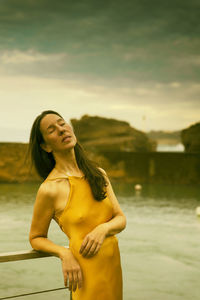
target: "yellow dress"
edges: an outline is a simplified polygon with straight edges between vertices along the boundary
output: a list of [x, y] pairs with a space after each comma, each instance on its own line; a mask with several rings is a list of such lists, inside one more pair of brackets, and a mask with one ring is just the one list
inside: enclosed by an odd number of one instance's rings
[[70, 184], [70, 194], [65, 208], [58, 220], [60, 226], [63, 231], [69, 238], [69, 246], [74, 256], [80, 264], [83, 276], [83, 287], [80, 289], [77, 288], [75, 292], [72, 292], [72, 300], [122, 300], [122, 274], [119, 249], [117, 237], [115, 235], [106, 237], [99, 251], [95, 256], [88, 258], [83, 257], [79, 252], [84, 237], [98, 225], [109, 221], [113, 216], [113, 211], [112, 204], [108, 197], [99, 202], [94, 199], [90, 186], [84, 176], [80, 177], [74, 176], [67, 176]]

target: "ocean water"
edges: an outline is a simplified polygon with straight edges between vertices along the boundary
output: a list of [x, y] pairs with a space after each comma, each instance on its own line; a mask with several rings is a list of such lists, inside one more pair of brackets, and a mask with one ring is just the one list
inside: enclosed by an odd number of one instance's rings
[[[140, 192], [135, 191], [133, 183], [113, 182], [113, 187], [122, 209], [127, 217], [127, 226], [125, 230], [117, 235], [119, 243], [123, 273], [123, 280], [124, 300], [189, 300], [199, 300], [199, 294], [200, 262], [199, 258], [200, 244], [200, 220], [195, 214], [196, 207], [200, 206], [200, 186], [154, 185], [144, 185]], [[1, 252], [10, 252], [31, 249], [28, 238], [34, 200], [39, 184], [0, 184], [0, 246]], [[4, 263], [0, 263], [0, 298], [7, 296], [30, 292], [63, 287], [63, 281], [60, 260], [54, 257]], [[32, 300], [70, 299], [68, 289], [56, 292], [18, 298]], [[68, 241], [55, 222], [51, 222], [49, 233], [49, 238], [60, 245], [67, 245]]]
[[173, 144], [175, 145], [169, 144], [158, 144], [157, 147], [156, 151], [161, 152], [184, 152], [184, 145], [180, 143], [176, 144]]

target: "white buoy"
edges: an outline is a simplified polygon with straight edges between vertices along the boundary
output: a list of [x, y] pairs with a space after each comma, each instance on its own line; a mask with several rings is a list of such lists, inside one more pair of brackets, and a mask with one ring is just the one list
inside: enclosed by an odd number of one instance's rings
[[134, 187], [136, 191], [141, 191], [142, 187], [140, 184], [136, 184]]
[[196, 208], [196, 214], [199, 218], [200, 217], [200, 206]]

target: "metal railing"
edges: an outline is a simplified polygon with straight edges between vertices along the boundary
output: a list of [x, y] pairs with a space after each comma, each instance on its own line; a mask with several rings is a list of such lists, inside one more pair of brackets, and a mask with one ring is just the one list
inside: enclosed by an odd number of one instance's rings
[[10, 252], [6, 253], [0, 253], [0, 263], [5, 262], [15, 261], [22, 260], [38, 258], [47, 257], [53, 256], [53, 255], [48, 253], [36, 251], [37, 250], [29, 250], [27, 251]]
[[[26, 251], [11, 252], [5, 253], [0, 253], [0, 263], [18, 261], [32, 259], [36, 259], [41, 258], [55, 256], [53, 255], [48, 253], [36, 251], [37, 250], [30, 250]], [[56, 291], [66, 289], [66, 287], [61, 287], [59, 288], [51, 289], [47, 290], [37, 291], [34, 292], [21, 294], [17, 295], [13, 295], [4, 297], [0, 297], [0, 300], [12, 299], [25, 296], [34, 295]], [[70, 291], [70, 300], [72, 300], [72, 295]]]

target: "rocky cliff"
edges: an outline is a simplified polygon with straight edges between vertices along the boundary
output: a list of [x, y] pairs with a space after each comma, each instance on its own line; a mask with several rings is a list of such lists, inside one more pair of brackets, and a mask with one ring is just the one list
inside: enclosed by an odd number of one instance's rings
[[194, 124], [187, 128], [181, 131], [181, 139], [183, 144], [185, 148], [185, 152], [189, 152], [198, 153], [200, 152], [200, 122], [195, 124]]
[[151, 139], [144, 133], [130, 126], [128, 122], [108, 118], [104, 118], [96, 116], [91, 116], [85, 115], [79, 120], [75, 119], [71, 119], [71, 122], [74, 129], [76, 135], [81, 144], [89, 151], [101, 152], [102, 151], [127, 151], [144, 152], [155, 151], [156, 147], [156, 143]]
[[38, 181], [41, 179], [37, 175], [34, 169], [31, 170], [30, 164], [30, 160], [26, 160], [28, 145], [23, 143], [0, 143], [0, 182], [13, 182]]

